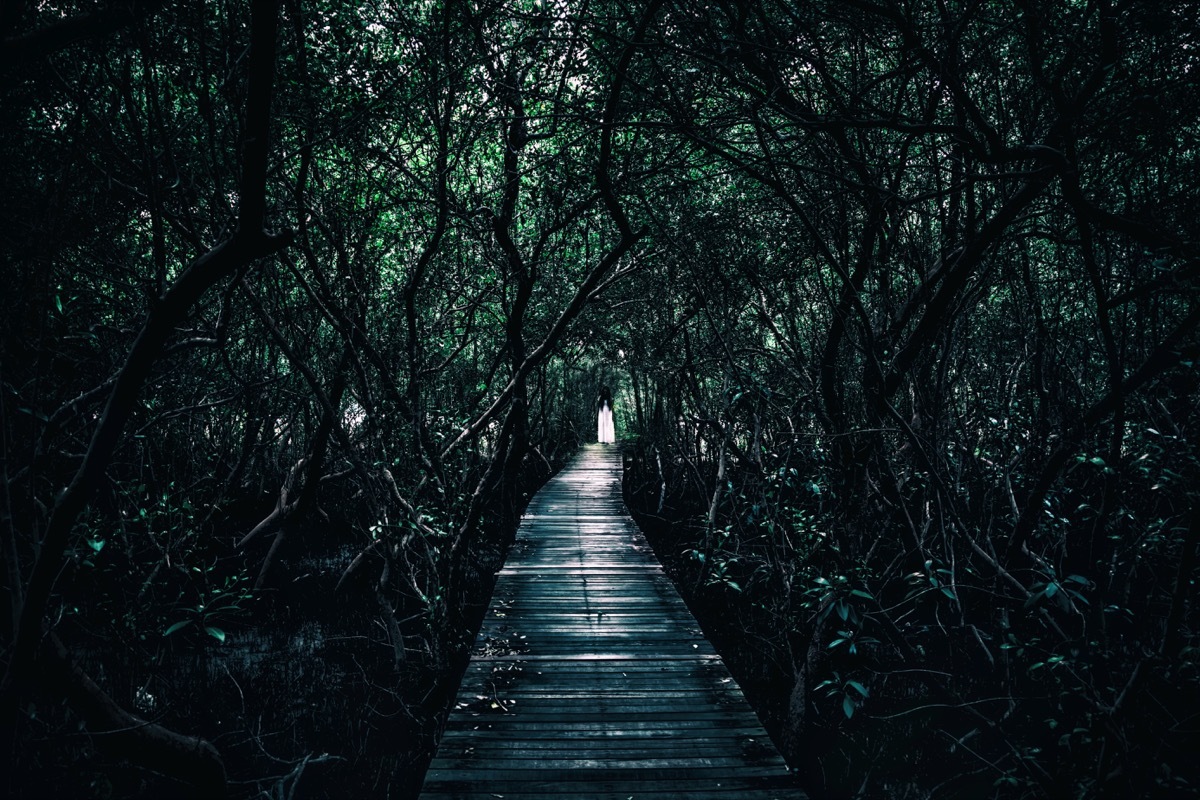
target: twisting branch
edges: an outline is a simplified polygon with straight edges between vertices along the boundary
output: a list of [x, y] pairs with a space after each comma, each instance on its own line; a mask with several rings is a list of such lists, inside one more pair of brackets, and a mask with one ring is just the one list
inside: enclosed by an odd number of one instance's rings
[[1065, 437], [1047, 460], [1036, 480], [1015, 527], [1008, 549], [1008, 557], [1025, 550], [1027, 541], [1034, 531], [1043, 512], [1044, 502], [1062, 470], [1089, 434], [1115, 411], [1118, 404], [1124, 398], [1131, 396], [1143, 386], [1188, 358], [1200, 357], [1200, 347], [1186, 344], [1187, 338], [1200, 324], [1200, 305], [1196, 305], [1190, 312], [1150, 355], [1139, 368], [1119, 385], [1114, 387], [1085, 413], [1073, 433]]
[[440, 456], [443, 460], [462, 443], [475, 437], [506, 406], [521, 383], [554, 349], [572, 321], [578, 316], [604, 278], [620, 260], [648, 232], [645, 227], [633, 230], [610, 178], [615, 120], [628, 69], [636, 52], [643, 42], [646, 30], [663, 4], [663, 0], [657, 0], [648, 6], [638, 24], [635, 34], [622, 52], [601, 119], [601, 148], [596, 170], [596, 178], [605, 207], [621, 234], [620, 240], [587, 275], [540, 344], [523, 360], [508, 383], [489, 407], [442, 449]]
[[270, 104], [274, 80], [277, 0], [253, 0], [248, 94], [238, 224], [235, 234], [191, 263], [151, 308], [119, 372], [80, 467], [58, 497], [41, 541], [21, 613], [13, 655], [4, 683], [5, 696], [23, 691], [30, 684], [35, 660], [44, 631], [44, 619], [49, 599], [75, 524], [100, 485], [144, 385], [179, 320], [186, 317], [195, 303], [213, 286], [258, 259], [271, 255], [291, 243], [291, 233], [271, 234], [264, 231]]

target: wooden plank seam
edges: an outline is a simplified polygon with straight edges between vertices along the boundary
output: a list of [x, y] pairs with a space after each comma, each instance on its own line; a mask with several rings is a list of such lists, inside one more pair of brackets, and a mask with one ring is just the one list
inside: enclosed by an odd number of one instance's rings
[[590, 444], [532, 499], [496, 588], [420, 797], [430, 800], [481, 798], [572, 798], [636, 800], [735, 797], [750, 800], [791, 800], [805, 797], [729, 672], [661, 568], [645, 538], [622, 506], [620, 447]]

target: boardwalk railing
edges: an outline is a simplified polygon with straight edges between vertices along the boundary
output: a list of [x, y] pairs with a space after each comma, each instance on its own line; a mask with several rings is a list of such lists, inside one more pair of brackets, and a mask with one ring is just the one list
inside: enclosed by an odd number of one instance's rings
[[426, 775], [422, 798], [661, 798], [732, 798], [762, 800], [804, 797], [740, 690], [662, 570], [641, 532], [625, 512], [620, 492], [621, 459], [616, 445], [591, 445], [536, 495], [522, 520], [512, 552], [498, 578], [494, 595], [434, 761]]

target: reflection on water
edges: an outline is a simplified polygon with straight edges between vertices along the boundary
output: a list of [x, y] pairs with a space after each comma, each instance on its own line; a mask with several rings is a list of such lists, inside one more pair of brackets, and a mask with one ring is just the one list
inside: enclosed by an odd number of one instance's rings
[[[300, 621], [293, 631], [259, 627], [238, 632], [236, 636], [230, 636], [225, 647], [195, 654], [194, 669], [206, 672], [209, 679], [225, 678], [227, 670], [246, 673], [256, 670], [292, 667], [300, 674], [313, 665], [313, 657], [323, 653], [326, 643], [324, 627], [318, 620]], [[354, 639], [359, 637], [338, 637], [339, 640]]]
[[146, 650], [122, 650], [102, 643], [77, 653], [86, 668], [123, 705], [176, 730], [212, 740], [224, 757], [235, 796], [291, 796], [293, 784], [304, 784], [296, 796], [375, 795], [370, 786], [393, 786], [392, 796], [403, 797], [431, 747], [438, 704], [445, 701], [435, 689], [445, 677], [420, 663], [408, 663], [398, 673], [393, 662], [393, 649], [373, 596], [361, 591], [334, 591], [334, 585], [356, 552], [346, 548], [330, 557], [303, 559], [284, 566], [279, 573], [297, 576], [288, 584], [254, 599], [243, 616], [222, 622], [227, 639], [222, 643], [195, 630], [149, 640]]

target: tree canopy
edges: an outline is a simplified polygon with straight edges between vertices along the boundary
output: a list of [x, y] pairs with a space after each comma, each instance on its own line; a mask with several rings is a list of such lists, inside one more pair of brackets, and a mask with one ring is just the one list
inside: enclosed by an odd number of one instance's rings
[[[317, 744], [296, 742], [281, 780], [182, 712], [190, 688], [147, 690], [153, 674], [305, 616], [297, 585], [327, 606], [359, 609], [344, 631], [383, 643], [384, 658], [359, 669], [412, 721], [413, 753], [427, 752], [438, 700], [470, 635], [472, 611], [531, 491], [595, 431], [595, 396], [610, 385], [629, 455], [628, 502], [647, 526], [661, 526], [661, 553], [738, 645], [785, 753], [815, 797], [1140, 796], [1197, 793], [1195, 715], [1200, 708], [1196, 560], [1200, 537], [1200, 179], [1200, 6], [1113, 0], [712, 0], [506, 0], [166, 2], [7, 3], [0, 18], [3, 180], [0, 534], [3, 544], [4, 751], [12, 793], [26, 797], [67, 758], [131, 760], [213, 794], [295, 789]], [[95, 739], [48, 755], [80, 722]], [[165, 712], [145, 697], [179, 697]]]

